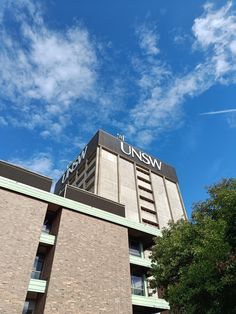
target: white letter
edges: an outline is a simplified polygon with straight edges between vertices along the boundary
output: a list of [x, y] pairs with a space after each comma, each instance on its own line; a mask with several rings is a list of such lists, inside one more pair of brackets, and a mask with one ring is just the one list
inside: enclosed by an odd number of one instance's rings
[[137, 152], [132, 146], [132, 157], [134, 157], [134, 154], [137, 156], [140, 161], [142, 161], [141, 150], [138, 154]]
[[66, 171], [63, 175], [62, 179], [62, 183], [64, 183], [66, 179]]
[[127, 155], [130, 155], [131, 154], [131, 150], [130, 146], [128, 146], [129, 148], [129, 152], [127, 152], [129, 153], [125, 152], [124, 148], [124, 144], [121, 140], [120, 144], [121, 142], [121, 149], [123, 152], [124, 153]]
[[155, 167], [155, 164], [160, 171], [161, 169], [162, 163], [161, 160], [158, 164], [158, 162], [155, 158], [154, 160], [154, 162], [150, 156], [149, 157], [152, 167]]
[[87, 150], [87, 145], [85, 148], [77, 158], [78, 164], [78, 166], [85, 157]]
[[149, 156], [145, 153], [142, 153], [142, 159], [143, 157], [142, 161], [147, 164], [150, 164]]

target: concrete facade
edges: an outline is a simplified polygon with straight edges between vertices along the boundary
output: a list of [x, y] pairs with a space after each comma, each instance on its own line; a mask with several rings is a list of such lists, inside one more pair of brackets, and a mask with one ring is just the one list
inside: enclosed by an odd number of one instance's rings
[[47, 294], [47, 299], [44, 313], [49, 314], [53, 313], [58, 314], [72, 313], [77, 314], [110, 313], [131, 314], [132, 310], [130, 287], [129, 252], [128, 251], [128, 236], [126, 228], [119, 226], [100, 220], [63, 209], [61, 218], [60, 227], [57, 238], [56, 248], [49, 286]]
[[97, 194], [104, 197], [109, 198], [114, 201], [119, 202], [125, 205], [126, 213], [126, 217], [135, 221], [156, 226], [160, 228], [166, 227], [169, 221], [176, 221], [180, 219], [186, 219], [186, 215], [184, 206], [181, 200], [177, 182], [173, 182], [151, 171], [147, 168], [141, 167], [135, 163], [130, 162], [130, 161], [103, 148], [100, 148], [100, 153], [97, 157], [98, 160], [96, 169], [94, 171], [98, 175], [94, 177], [95, 183], [97, 186]]
[[103, 149], [101, 149], [99, 157], [99, 172], [98, 176], [99, 180], [98, 185], [98, 195], [105, 197], [117, 202], [118, 200], [118, 180], [117, 157], [116, 155]]
[[22, 313], [24, 303], [35, 257], [38, 246], [41, 231], [47, 207], [46, 203], [5, 190], [0, 190], [0, 226], [1, 224], [0, 233], [1, 250], [0, 259], [0, 314], [17, 314]]
[[[119, 158], [119, 184], [120, 190], [119, 188], [120, 196], [120, 202], [125, 205], [126, 213], [126, 217], [135, 221], [138, 222], [140, 221], [139, 214], [138, 205], [138, 201], [136, 193], [136, 186], [135, 171], [134, 164], [131, 162], [122, 158]], [[129, 174], [128, 176], [126, 175]]]
[[161, 228], [167, 226], [168, 222], [172, 220], [173, 219], [171, 210], [170, 205], [168, 201], [167, 195], [165, 187], [164, 178], [152, 173], [151, 175], [152, 177], [153, 186], [155, 203], [156, 203], [159, 220], [160, 229]]
[[[166, 165], [158, 160], [118, 139], [102, 131], [100, 131], [96, 145], [93, 149], [88, 144], [87, 146], [91, 153], [84, 156], [84, 163], [81, 163], [72, 173], [60, 190], [60, 179], [57, 184], [57, 192], [63, 196], [66, 183], [97, 194], [113, 201], [122, 203], [125, 207], [126, 218], [142, 223], [160, 228], [166, 227], [169, 222], [187, 218], [184, 206], [179, 190], [177, 178], [173, 167]], [[100, 136], [103, 140], [98, 140]]]

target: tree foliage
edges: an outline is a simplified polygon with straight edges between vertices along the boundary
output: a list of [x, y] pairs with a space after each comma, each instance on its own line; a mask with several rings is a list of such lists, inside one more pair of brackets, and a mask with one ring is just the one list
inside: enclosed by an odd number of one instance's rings
[[164, 229], [162, 237], [157, 237], [152, 252], [152, 274], [154, 278], [151, 284], [153, 288], [163, 288], [164, 292], [164, 296], [170, 303], [172, 313], [200, 314], [201, 313], [213, 314], [222, 313], [236, 313], [236, 179], [224, 179], [219, 183], [212, 186], [208, 189], [209, 197], [206, 201], [200, 202], [194, 205], [191, 222], [182, 220], [175, 223], [171, 223], [168, 228]]

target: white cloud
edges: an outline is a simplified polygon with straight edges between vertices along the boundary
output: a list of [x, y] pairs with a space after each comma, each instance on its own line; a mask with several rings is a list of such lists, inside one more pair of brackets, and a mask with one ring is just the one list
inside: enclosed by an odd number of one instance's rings
[[218, 10], [214, 10], [213, 5], [205, 6], [205, 10], [204, 14], [200, 17], [195, 19], [193, 27], [193, 31], [196, 38], [196, 44], [198, 44], [207, 49], [212, 44], [216, 50], [218, 47], [218, 45], [221, 46], [227, 41], [234, 37], [233, 33], [236, 29], [235, 28], [235, 16], [231, 14], [230, 10], [232, 7], [232, 1], [228, 1], [225, 6]]
[[8, 116], [7, 121], [15, 126], [21, 126], [31, 129], [40, 128], [42, 136], [57, 136], [68, 126], [72, 123], [72, 118], [78, 118], [89, 112], [91, 116], [96, 117], [105, 113], [109, 115], [111, 108], [104, 104], [105, 98], [107, 103], [111, 101], [98, 78], [98, 73], [100, 64], [97, 57], [96, 42], [92, 39], [87, 30], [79, 25], [75, 25], [65, 30], [54, 30], [49, 28], [44, 20], [42, 10], [37, 3], [29, 0], [14, 1], [6, 0], [2, 4], [0, 23], [1, 28], [0, 35], [1, 44], [0, 49], [0, 98], [7, 106], [7, 112], [12, 112]]
[[215, 65], [215, 70], [216, 78], [219, 80], [223, 79], [225, 74], [228, 74], [236, 71], [235, 58], [236, 60], [236, 16], [233, 10], [232, 5], [232, 1], [228, 1], [226, 5], [219, 9], [214, 11], [214, 5], [209, 5], [205, 7], [205, 11], [203, 15], [199, 18], [195, 19], [193, 27], [193, 32], [196, 39], [195, 44], [194, 43], [195, 48], [201, 48], [210, 54], [210, 62]]
[[223, 114], [236, 112], [236, 109], [225, 109], [227, 110], [213, 111], [209, 112], [201, 113], [201, 115], [210, 115]]
[[[140, 90], [140, 94], [139, 99], [130, 114], [130, 122], [126, 129], [130, 135], [136, 135], [136, 140], [141, 141], [147, 145], [159, 134], [182, 125], [183, 119], [182, 104], [190, 97], [194, 97], [202, 93], [217, 83], [227, 84], [236, 83], [236, 15], [232, 8], [232, 3], [230, 0], [225, 6], [217, 10], [214, 8], [213, 4], [209, 3], [204, 7], [204, 11], [201, 17], [195, 19], [192, 30], [195, 37], [194, 48], [199, 49], [204, 51], [205, 60], [186, 74], [175, 75], [165, 63], [159, 61], [153, 57], [136, 61], [137, 66], [135, 68], [139, 76], [136, 82]], [[146, 51], [145, 45], [140, 47]]]
[[8, 123], [4, 117], [0, 116], [0, 126], [7, 126], [8, 124]]
[[158, 47], [159, 37], [156, 27], [154, 27], [148, 26], [144, 24], [137, 28], [136, 32], [139, 38], [139, 42], [140, 48], [144, 50], [148, 55], [157, 55], [160, 51]]
[[173, 39], [176, 44], [180, 45], [188, 41], [190, 42], [191, 38], [190, 36], [186, 34], [180, 34], [182, 33], [175, 35]]
[[[110, 69], [102, 71], [97, 47], [102, 45], [91, 37], [86, 29], [78, 24], [64, 30], [57, 30], [49, 28], [44, 18], [42, 10], [37, 3], [30, 0], [4, 0], [1, 5], [0, 22], [0, 38], [1, 42], [0, 51], [0, 101], [6, 105], [2, 107], [2, 124], [11, 124], [32, 129], [38, 128], [40, 133], [43, 138], [53, 137], [64, 141], [66, 132], [73, 124], [73, 133], [77, 129], [80, 133], [89, 131], [91, 133], [106, 123], [115, 124], [129, 135], [135, 135], [136, 139], [147, 145], [159, 134], [178, 127], [182, 125], [184, 114], [182, 110], [182, 104], [190, 97], [194, 97], [202, 93], [215, 84], [221, 83], [226, 84], [236, 82], [236, 17], [230, 0], [224, 7], [217, 10], [211, 2], [205, 5], [203, 14], [194, 21], [192, 31], [195, 39], [194, 48], [203, 52], [204, 60], [187, 73], [174, 74], [169, 66], [161, 60], [161, 55], [159, 47], [159, 36], [155, 25], [141, 25], [136, 31], [141, 52], [141, 56], [132, 61], [137, 75], [133, 81], [126, 70], [123, 71], [128, 75], [122, 79], [116, 72], [117, 80], [110, 79]], [[124, 91], [122, 86], [127, 83], [128, 87], [136, 83], [139, 88], [139, 94], [133, 108], [125, 111], [121, 104], [123, 99]], [[120, 111], [127, 119], [116, 116]], [[104, 72], [109, 78], [103, 84]], [[10, 22], [5, 19], [5, 12], [10, 18]], [[14, 24], [14, 33], [11, 29]], [[134, 100], [129, 98], [129, 103]], [[78, 145], [82, 142], [79, 138]]]
[[21, 159], [15, 158], [10, 160], [10, 162], [37, 173], [47, 176], [54, 179], [54, 180], [58, 180], [61, 174], [62, 174], [62, 170], [57, 168], [54, 164], [53, 159], [50, 154], [46, 153], [38, 153], [28, 159]]

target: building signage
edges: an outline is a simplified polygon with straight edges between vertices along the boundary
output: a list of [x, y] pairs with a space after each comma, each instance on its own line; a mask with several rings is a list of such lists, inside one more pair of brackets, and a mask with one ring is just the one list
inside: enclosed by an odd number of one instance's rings
[[80, 154], [75, 160], [76, 161], [73, 161], [69, 168], [66, 170], [62, 177], [62, 183], [63, 183], [67, 180], [71, 173], [75, 172], [74, 171], [77, 167], [82, 161], [84, 159], [85, 159], [86, 154], [88, 146], [86, 146]]
[[124, 147], [124, 142], [122, 141], [120, 141], [120, 147], [122, 152], [128, 156], [130, 156], [133, 158], [137, 157], [140, 161], [148, 165], [150, 165], [154, 168], [157, 168], [160, 172], [162, 167], [162, 162], [157, 160], [158, 159], [153, 158], [147, 154], [141, 151], [137, 150], [131, 146], [127, 144], [126, 143], [126, 147]]

